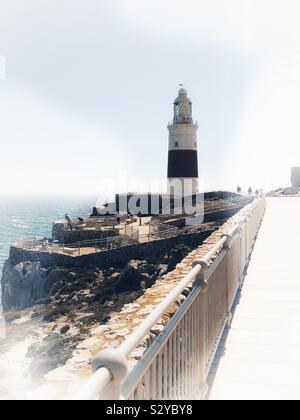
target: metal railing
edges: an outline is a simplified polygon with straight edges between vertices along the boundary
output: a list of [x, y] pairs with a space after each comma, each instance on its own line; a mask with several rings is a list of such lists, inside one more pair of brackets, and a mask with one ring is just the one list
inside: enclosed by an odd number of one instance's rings
[[39, 252], [62, 253], [74, 256], [80, 256], [87, 252], [90, 253], [96, 253], [120, 248], [142, 242], [150, 242], [154, 240], [165, 239], [178, 236], [178, 228], [163, 225], [159, 225], [157, 230], [149, 229], [151, 233], [140, 235], [137, 229], [129, 226], [124, 235], [113, 236], [97, 240], [83, 240], [75, 243], [61, 244], [57, 242], [52, 242], [50, 239], [46, 244], [44, 239], [31, 239], [19, 240], [13, 244], [14, 247], [26, 250]]
[[[172, 291], [124, 342], [119, 348], [101, 351], [95, 358], [93, 362], [94, 373], [81, 388], [80, 392], [71, 399], [77, 400], [111, 399], [156, 400], [204, 399], [207, 389], [206, 382], [213, 360], [226, 325], [231, 319], [231, 310], [238, 290], [242, 285], [244, 274], [255, 239], [265, 212], [265, 197], [260, 197], [246, 207], [247, 212], [235, 225], [201, 260], [194, 261], [193, 268]], [[133, 350], [144, 340], [171, 305], [178, 301], [180, 294], [189, 287], [190, 293], [132, 371], [128, 373], [128, 358]], [[209, 266], [214, 257], [213, 263]]]

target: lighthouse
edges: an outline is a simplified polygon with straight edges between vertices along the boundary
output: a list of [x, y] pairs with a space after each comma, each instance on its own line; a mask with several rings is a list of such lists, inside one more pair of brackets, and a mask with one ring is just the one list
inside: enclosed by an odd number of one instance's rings
[[198, 191], [198, 171], [197, 136], [198, 124], [193, 122], [192, 109], [192, 103], [188, 96], [188, 92], [185, 88], [181, 87], [177, 97], [174, 102], [174, 114], [173, 121], [168, 125], [169, 135], [168, 173], [168, 194], [179, 196], [195, 195]]

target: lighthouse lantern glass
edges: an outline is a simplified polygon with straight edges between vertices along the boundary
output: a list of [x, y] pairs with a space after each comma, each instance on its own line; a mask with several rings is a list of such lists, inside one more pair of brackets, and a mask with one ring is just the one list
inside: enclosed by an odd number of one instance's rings
[[190, 99], [188, 97], [187, 92], [184, 88], [179, 91], [179, 95], [177, 99], [175, 100], [174, 105], [174, 123], [181, 124], [188, 123], [192, 123], [192, 103]]

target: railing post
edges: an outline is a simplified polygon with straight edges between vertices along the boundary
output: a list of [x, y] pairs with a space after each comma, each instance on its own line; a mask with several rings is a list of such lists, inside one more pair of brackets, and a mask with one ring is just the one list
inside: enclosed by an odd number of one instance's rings
[[197, 259], [193, 261], [192, 266], [194, 268], [199, 265], [200, 267], [201, 265], [201, 270], [197, 276], [195, 277], [194, 286], [196, 285], [200, 285], [201, 287], [201, 292], [202, 294], [206, 293], [208, 288], [208, 284], [205, 278], [205, 274], [208, 268], [208, 262], [203, 259]]
[[243, 290], [242, 289], [243, 283], [243, 271], [242, 267], [243, 255], [243, 224], [241, 220], [239, 223], [240, 227], [239, 228], [239, 261], [238, 259], [239, 267], [239, 291]]
[[222, 235], [223, 238], [226, 238], [226, 240], [223, 248], [227, 251], [226, 254], [226, 269], [224, 275], [225, 273], [226, 291], [226, 295], [225, 297], [226, 301], [227, 315], [226, 313], [227, 321], [227, 326], [230, 326], [232, 317], [231, 310], [231, 298], [229, 290], [230, 290], [230, 284], [231, 280], [228, 274], [232, 272], [231, 267], [232, 269], [231, 253], [229, 252], [232, 239], [233, 235], [229, 233], [227, 233]]
[[224, 244], [224, 249], [229, 250], [230, 248], [230, 244], [232, 239], [232, 235], [228, 233], [224, 234], [223, 233], [222, 237], [226, 238], [226, 242]]
[[208, 298], [206, 295], [208, 291], [208, 284], [205, 275], [208, 268], [208, 262], [204, 259], [195, 259], [192, 264], [193, 268], [200, 265], [201, 269], [197, 276], [195, 277], [194, 286], [200, 286], [201, 288], [200, 293], [202, 296], [200, 301], [198, 301], [197, 314], [200, 327], [198, 331], [199, 336], [199, 340], [198, 342], [200, 346], [197, 356], [200, 360], [198, 360], [197, 365], [199, 368], [199, 385], [201, 394], [200, 399], [205, 401], [208, 391], [207, 379], [206, 372], [206, 365], [208, 356], [207, 354], [208, 330]]

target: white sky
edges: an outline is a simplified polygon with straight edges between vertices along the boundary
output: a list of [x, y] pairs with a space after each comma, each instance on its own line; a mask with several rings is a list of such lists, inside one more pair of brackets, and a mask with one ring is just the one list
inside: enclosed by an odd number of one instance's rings
[[0, 22], [0, 53], [7, 61], [7, 79], [0, 81], [0, 194], [92, 194], [100, 192], [101, 180], [120, 178], [120, 174], [127, 172], [129, 178], [165, 178], [168, 141], [166, 125], [172, 116], [172, 102], [177, 93], [178, 83], [185, 82], [194, 103], [194, 118], [199, 121], [199, 169], [206, 188], [234, 188], [239, 182], [246, 190], [249, 185], [268, 189], [289, 184], [290, 166], [300, 165], [300, 14], [300, 2], [296, 0], [184, 0], [91, 0], [87, 2], [76, 0], [12, 0], [1, 5]]

